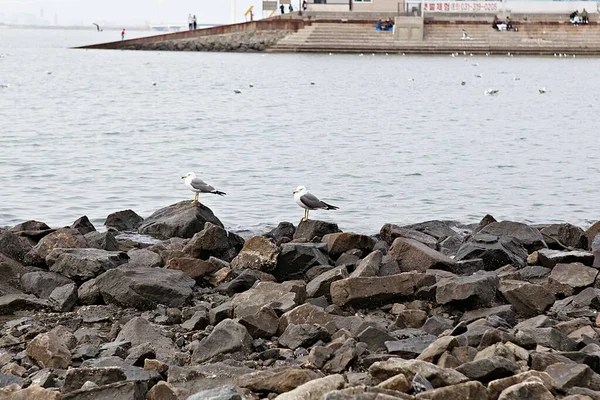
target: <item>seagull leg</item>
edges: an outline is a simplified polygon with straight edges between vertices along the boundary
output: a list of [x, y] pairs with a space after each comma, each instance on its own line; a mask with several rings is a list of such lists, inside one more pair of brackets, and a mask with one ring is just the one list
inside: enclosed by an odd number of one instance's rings
[[195, 193], [194, 200], [193, 199], [192, 204], [194, 204], [194, 205], [199, 203], [198, 199], [199, 195], [198, 193]]
[[307, 208], [306, 213], [306, 220], [310, 219], [309, 218], [309, 211]]

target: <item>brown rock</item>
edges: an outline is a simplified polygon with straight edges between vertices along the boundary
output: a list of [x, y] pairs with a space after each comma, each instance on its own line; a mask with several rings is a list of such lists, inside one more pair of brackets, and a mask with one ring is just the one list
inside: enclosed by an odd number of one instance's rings
[[36, 246], [31, 249], [24, 257], [24, 265], [45, 266], [45, 259], [54, 248], [85, 248], [88, 244], [83, 235], [77, 231], [69, 228], [65, 228], [57, 230], [41, 239]]
[[60, 392], [51, 390], [45, 389], [39, 386], [34, 385], [25, 389], [17, 390], [11, 393], [9, 397], [2, 397], [0, 392], [0, 398], [4, 399], [15, 400], [61, 400], [61, 396]]
[[502, 294], [513, 306], [518, 314], [525, 317], [532, 317], [542, 313], [550, 307], [554, 303], [555, 299], [554, 295], [543, 286], [515, 280], [503, 280], [500, 284], [499, 290]]
[[408, 272], [413, 271], [424, 272], [428, 269], [438, 269], [451, 271], [455, 268], [456, 262], [443, 254], [415, 240], [400, 237], [395, 239], [388, 253], [392, 259], [398, 263], [399, 267], [402, 272]]
[[593, 374], [593, 372], [590, 367], [584, 364], [575, 364], [557, 363], [547, 367], [545, 372], [546, 372], [552, 377], [556, 384], [557, 390], [565, 391], [572, 387], [578, 386], [579, 387], [587, 387], [589, 384]]
[[48, 332], [37, 335], [27, 346], [27, 355], [38, 363], [43, 368], [51, 368], [66, 369], [69, 365], [71, 361], [71, 354], [68, 348], [65, 346], [57, 335], [51, 332]]
[[164, 381], [160, 381], [151, 388], [148, 392], [146, 396], [146, 400], [179, 400], [177, 395], [176, 390], [170, 383]]
[[552, 392], [556, 390], [556, 385], [552, 377], [545, 372], [535, 371], [527, 371], [513, 376], [491, 381], [488, 385], [488, 394], [489, 400], [497, 400], [501, 393], [506, 389], [514, 385], [533, 379], [539, 379], [547, 389]]
[[548, 400], [554, 400], [555, 398], [542, 382], [536, 381], [526, 381], [512, 386], [504, 390], [499, 397], [498, 400], [520, 400], [525, 399]]
[[548, 280], [549, 286], [551, 291], [569, 296], [575, 293], [576, 290], [592, 285], [598, 275], [599, 271], [594, 268], [585, 266], [580, 263], [572, 263], [570, 264], [558, 264], [553, 268]]
[[427, 312], [422, 310], [415, 310], [409, 309], [409, 310], [398, 311], [395, 324], [400, 328], [421, 328], [424, 324], [427, 319]]
[[237, 386], [249, 389], [255, 392], [264, 392], [281, 393], [288, 392], [310, 381], [324, 377], [322, 373], [306, 369], [285, 367], [280, 368], [255, 372], [241, 376], [236, 379]]
[[156, 371], [160, 373], [164, 373], [168, 371], [169, 365], [159, 360], [153, 359], [144, 359], [144, 365], [143, 369], [147, 371]]
[[233, 268], [246, 268], [268, 272], [274, 270], [277, 265], [278, 256], [280, 252], [279, 247], [266, 237], [262, 236], [256, 236], [247, 240], [239, 254], [232, 260], [231, 264]]
[[336, 255], [341, 254], [349, 250], [356, 249], [362, 250], [366, 252], [371, 252], [375, 244], [375, 241], [372, 237], [348, 232], [339, 232], [337, 233], [331, 233], [323, 236], [321, 242], [326, 244], [329, 254]]
[[384, 389], [388, 389], [393, 390], [404, 393], [409, 392], [411, 384], [410, 383], [404, 374], [398, 374], [378, 384], [377, 386]]
[[211, 263], [207, 261], [188, 257], [183, 258], [170, 258], [167, 262], [165, 268], [169, 269], [173, 269], [180, 270], [186, 275], [194, 279], [202, 278], [215, 272], [218, 270], [218, 267]]
[[479, 382], [473, 381], [427, 391], [417, 394], [415, 398], [419, 399], [440, 400], [457, 399], [482, 400], [487, 400], [487, 392], [485, 387]]
[[459, 346], [459, 343], [455, 337], [451, 336], [446, 336], [438, 339], [429, 345], [417, 358], [419, 360], [436, 363], [438, 358], [446, 351], [450, 351], [454, 348]]
[[322, 308], [306, 303], [308, 304], [303, 304], [285, 313], [280, 317], [278, 330], [279, 334], [283, 333], [289, 324], [294, 324], [298, 325], [301, 324], [317, 324], [326, 328], [332, 335], [337, 329], [332, 315], [326, 312]]
[[419, 360], [405, 360], [398, 358], [392, 358], [386, 361], [379, 361], [374, 363], [369, 367], [369, 371], [374, 381], [378, 383], [388, 379], [398, 374], [403, 374], [411, 381], [418, 372], [431, 383], [435, 387], [442, 387], [467, 382], [469, 379], [462, 374], [452, 369], [441, 368], [431, 363]]

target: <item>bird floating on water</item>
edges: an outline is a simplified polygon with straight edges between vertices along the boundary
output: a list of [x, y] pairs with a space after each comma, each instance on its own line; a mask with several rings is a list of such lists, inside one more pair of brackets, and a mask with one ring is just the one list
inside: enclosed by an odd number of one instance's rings
[[416, 79], [412, 78], [409, 78], [408, 81], [413, 81]]
[[513, 80], [516, 81], [520, 81], [520, 78], [518, 77], [513, 77]]
[[464, 86], [466, 85], [466, 82], [465, 81], [461, 81], [461, 85]]
[[242, 92], [241, 90], [237, 89], [236, 90], [235, 88], [234, 93], [239, 94], [243, 93]]
[[498, 94], [499, 90], [500, 89], [493, 89], [491, 88], [484, 91], [485, 96], [486, 95], [494, 95]]
[[250, 83], [249, 86], [251, 88], [255, 87], [254, 86], [253, 83]]
[[545, 94], [547, 91], [548, 90], [544, 87], [540, 88], [542, 89], [538, 89], [540, 94]]
[[156, 82], [152, 82], [152, 86], [156, 86], [158, 84]]
[[478, 78], [482, 78], [483, 75], [481, 74], [475, 74], [474, 76]]
[[311, 80], [310, 85], [315, 85], [315, 83], [316, 82], [312, 81]]
[[47, 75], [51, 75], [52, 73], [52, 71], [47, 71], [47, 73], [46, 71]]
[[472, 66], [479, 66], [479, 64], [477, 63], [473, 63]]
[[183, 178], [185, 186], [195, 193], [194, 199], [191, 204], [198, 204], [199, 202], [198, 198], [200, 193], [208, 193], [223, 196], [227, 193], [216, 190], [213, 186], [209, 185], [199, 178], [198, 179], [194, 172], [189, 172], [185, 175], [181, 177]]
[[295, 191], [293, 191], [295, 201], [300, 207], [305, 209], [305, 214], [301, 221], [307, 221], [309, 216], [309, 211], [318, 209], [331, 210], [336, 210], [340, 208], [327, 203], [320, 200], [315, 196], [307, 192], [307, 189], [303, 186], [298, 186]]
[[97, 23], [93, 23], [91, 24], [95, 25], [98, 32], [102, 32], [103, 30]]

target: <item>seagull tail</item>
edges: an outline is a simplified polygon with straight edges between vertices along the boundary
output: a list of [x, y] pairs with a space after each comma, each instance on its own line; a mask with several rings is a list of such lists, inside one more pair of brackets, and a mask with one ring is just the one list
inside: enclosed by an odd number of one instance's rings
[[226, 195], [226, 193], [221, 191], [216, 190], [210, 193], [218, 195], [222, 196]]
[[323, 202], [324, 205], [326, 210], [335, 210], [339, 209], [339, 207], [328, 204]]

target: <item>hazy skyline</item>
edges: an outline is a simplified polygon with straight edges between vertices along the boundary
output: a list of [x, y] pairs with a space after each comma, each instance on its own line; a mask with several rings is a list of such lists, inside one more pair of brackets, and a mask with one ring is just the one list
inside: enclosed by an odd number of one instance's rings
[[[231, 5], [230, 0], [0, 0], [0, 19], [3, 14], [7, 18], [20, 14], [32, 14], [38, 18], [53, 22], [56, 14], [59, 25], [82, 24], [89, 24], [99, 21], [112, 24], [135, 25], [150, 23], [187, 23], [187, 17], [189, 13], [196, 15], [199, 23], [231, 23]], [[256, 18], [262, 18], [261, 10], [262, 0], [236, 0], [236, 22], [244, 21], [244, 12], [249, 6], [254, 5], [254, 13]], [[293, 0], [295, 7], [298, 0]]]

